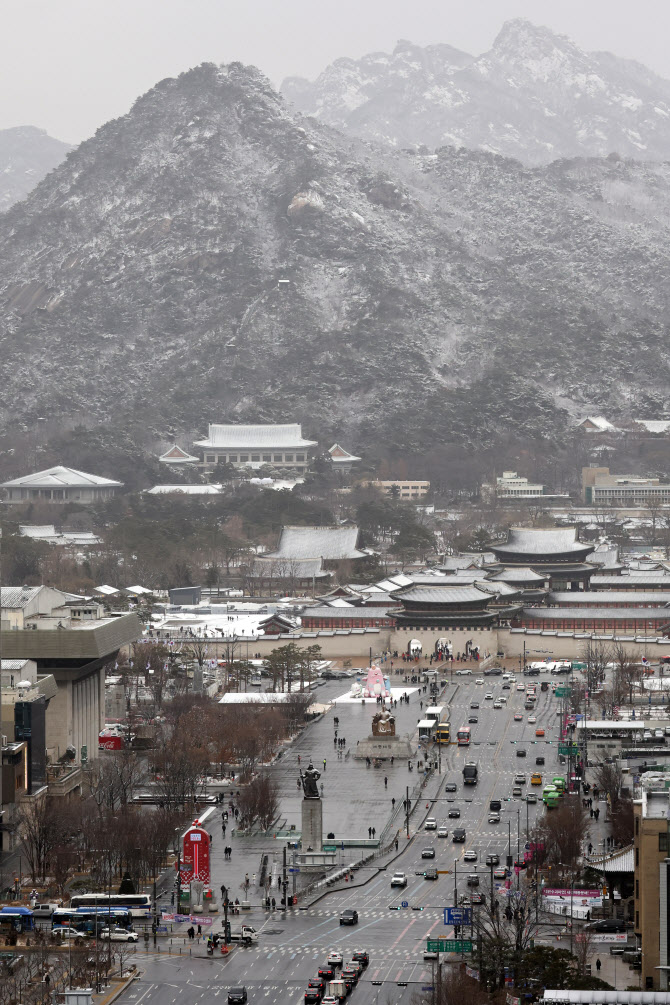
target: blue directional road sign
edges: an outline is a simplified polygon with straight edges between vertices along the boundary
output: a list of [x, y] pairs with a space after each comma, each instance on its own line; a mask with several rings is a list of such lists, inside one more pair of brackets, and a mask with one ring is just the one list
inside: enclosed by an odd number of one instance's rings
[[408, 902], [406, 901], [402, 901], [401, 904], [402, 908], [407, 908], [408, 906]]
[[444, 908], [444, 925], [467, 925], [471, 924], [471, 908], [446, 907], [448, 908]]

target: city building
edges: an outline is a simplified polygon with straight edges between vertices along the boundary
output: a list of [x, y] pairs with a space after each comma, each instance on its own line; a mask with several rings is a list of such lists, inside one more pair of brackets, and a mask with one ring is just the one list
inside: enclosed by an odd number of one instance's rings
[[491, 549], [498, 564], [491, 569], [495, 573], [515, 567], [529, 568], [550, 583], [552, 590], [579, 590], [588, 589], [589, 581], [596, 569], [585, 560], [594, 549], [594, 545], [578, 541], [578, 527], [563, 528], [543, 529], [510, 528], [506, 544], [492, 544]]
[[662, 571], [648, 573], [640, 572], [632, 572], [626, 573], [625, 571], [620, 574], [611, 575], [597, 574], [592, 576], [590, 582], [591, 591], [644, 592], [670, 592], [670, 573]]
[[386, 495], [396, 495], [401, 499], [420, 499], [425, 497], [430, 491], [430, 481], [412, 479], [414, 480], [380, 480], [368, 482], [368, 486], [377, 489]]
[[196, 456], [190, 454], [177, 445], [174, 444], [158, 457], [159, 462], [180, 467], [188, 464], [197, 463], [200, 459]]
[[346, 607], [320, 606], [305, 609], [301, 617], [301, 626], [303, 630], [336, 629], [345, 629], [375, 627], [392, 627], [395, 623], [393, 611], [398, 608], [370, 607], [350, 606]]
[[615, 433], [619, 431], [614, 425], [602, 416], [587, 416], [578, 423], [578, 428], [587, 433]]
[[660, 420], [634, 419], [633, 420], [634, 425], [639, 427], [646, 432], [655, 435], [666, 435], [670, 430], [670, 420]]
[[497, 477], [495, 487], [489, 486], [482, 486], [483, 494], [487, 488], [492, 496], [494, 493], [497, 498], [503, 500], [508, 499], [523, 500], [541, 497], [544, 493], [544, 485], [531, 483], [527, 478], [520, 476], [514, 471], [504, 471], [502, 476]]
[[664, 607], [567, 607], [533, 607], [521, 609], [512, 619], [512, 628], [523, 628], [532, 630], [606, 634], [630, 637], [651, 637], [656, 638], [670, 634], [670, 608]]
[[14, 504], [37, 500], [60, 504], [74, 502], [87, 504], [108, 500], [114, 496], [124, 483], [62, 466], [56, 466], [49, 469], [8, 481], [0, 486], [6, 490], [6, 502]]
[[652, 778], [644, 778], [640, 798], [634, 799], [635, 909], [635, 932], [642, 949], [642, 989], [668, 991], [668, 967], [670, 963], [670, 896], [670, 863], [668, 841], [668, 815], [670, 792]]
[[329, 448], [328, 453], [331, 459], [333, 465], [333, 469], [345, 473], [350, 472], [353, 465], [361, 460], [361, 457], [351, 454], [337, 443]]
[[300, 423], [272, 425], [232, 425], [210, 424], [207, 438], [195, 442], [194, 446], [201, 448], [203, 456], [201, 464], [206, 469], [212, 469], [219, 463], [227, 463], [239, 467], [259, 468], [265, 465], [296, 472], [305, 472], [309, 467], [317, 443], [303, 438]]
[[582, 496], [585, 503], [597, 506], [612, 508], [637, 508], [655, 504], [670, 504], [670, 484], [661, 483], [659, 478], [624, 474], [612, 475], [607, 467], [587, 467], [582, 469]]
[[38, 675], [52, 675], [58, 689], [51, 699], [46, 724], [46, 749], [53, 764], [63, 757], [70, 747], [74, 752], [72, 759], [79, 764], [96, 755], [99, 730], [104, 726], [104, 665], [117, 656], [120, 647], [141, 637], [142, 626], [134, 613], [106, 615], [101, 605], [91, 602], [70, 606], [65, 594], [49, 587], [1, 587], [0, 642], [3, 660], [30, 660], [36, 664]]
[[343, 527], [327, 526], [287, 526], [282, 528], [277, 550], [266, 555], [267, 559], [289, 563], [293, 561], [318, 558], [330, 562], [339, 562], [347, 560], [354, 560], [366, 557], [366, 553], [356, 549], [359, 533], [357, 526], [348, 525]]

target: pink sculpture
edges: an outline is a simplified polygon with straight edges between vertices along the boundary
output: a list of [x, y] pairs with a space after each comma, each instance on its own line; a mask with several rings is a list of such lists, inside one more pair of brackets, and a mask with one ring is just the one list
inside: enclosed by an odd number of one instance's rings
[[386, 698], [391, 698], [391, 692], [388, 679], [385, 679], [379, 667], [372, 666], [368, 668], [366, 679], [363, 685], [363, 696], [367, 698], [376, 698], [380, 696]]

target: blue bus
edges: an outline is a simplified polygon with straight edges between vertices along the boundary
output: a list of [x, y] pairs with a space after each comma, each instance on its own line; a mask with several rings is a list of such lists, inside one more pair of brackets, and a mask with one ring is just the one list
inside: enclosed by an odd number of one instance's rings
[[64, 926], [72, 928], [85, 934], [93, 935], [103, 927], [112, 926], [118, 926], [130, 929], [132, 925], [132, 916], [130, 910], [126, 907], [103, 906], [99, 907], [59, 908], [54, 911], [52, 917], [52, 929]]

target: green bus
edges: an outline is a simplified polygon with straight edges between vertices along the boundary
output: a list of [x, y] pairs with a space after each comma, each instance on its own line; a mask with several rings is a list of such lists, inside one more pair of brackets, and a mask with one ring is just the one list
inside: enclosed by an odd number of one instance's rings
[[566, 791], [566, 783], [564, 777], [557, 776], [552, 779], [553, 786], [557, 789], [560, 796], [564, 796]]
[[542, 798], [543, 802], [547, 809], [554, 808], [558, 805], [559, 799], [559, 793], [557, 789], [554, 785], [547, 785], [543, 790]]

